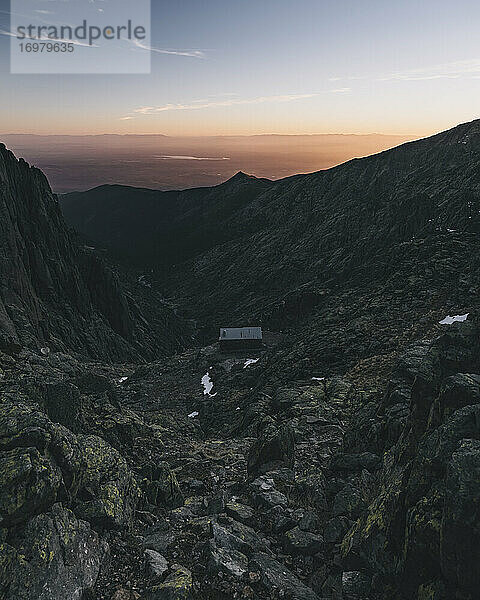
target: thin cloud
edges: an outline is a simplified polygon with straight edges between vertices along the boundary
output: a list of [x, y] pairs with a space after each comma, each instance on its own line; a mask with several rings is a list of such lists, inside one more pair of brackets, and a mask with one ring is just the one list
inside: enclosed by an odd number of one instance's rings
[[[131, 42], [134, 46], [144, 50], [165, 55], [189, 57], [200, 59], [205, 59], [206, 57], [205, 51], [201, 50], [194, 50], [190, 49], [186, 50], [172, 49], [162, 49], [147, 45], [136, 39], [132, 40], [125, 40], [123, 41]], [[55, 41], [72, 43], [79, 46], [89, 46], [89, 44], [85, 44], [78, 41], [65, 40], [61, 39], [53, 40], [49, 38], [42, 38], [37, 41]], [[38, 14], [46, 15], [55, 14], [54, 12], [46, 10], [38, 9], [34, 11]], [[16, 33], [0, 30], [0, 35], [3, 35], [13, 37], [17, 37]], [[36, 21], [50, 25], [55, 25], [50, 21], [45, 21], [40, 16], [36, 17]], [[7, 14], [14, 14], [7, 11], [0, 10], [0, 13]], [[89, 0], [91, 4], [96, 4], [96, 0]], [[104, 12], [104, 8], [98, 8], [98, 12]], [[27, 17], [27, 15], [22, 15], [18, 13], [14, 13], [18, 16]], [[76, 25], [70, 24], [68, 26], [73, 27]], [[99, 47], [96, 44], [91, 44], [95, 47]], [[67, 25], [63, 23], [57, 25]]]
[[136, 39], [132, 41], [136, 47], [152, 52], [167, 55], [190, 57], [200, 59], [206, 58], [205, 52], [198, 50], [180, 50], [162, 49], [151, 46], [144, 44], [140, 41]]
[[[205, 102], [193, 101], [187, 104], [167, 104], [159, 106], [145, 106], [134, 109], [133, 113], [136, 115], [152, 115], [164, 112], [175, 111], [199, 110], [203, 109], [244, 105], [252, 105], [268, 103], [280, 103], [289, 102], [317, 97], [326, 94], [340, 94], [349, 92], [351, 88], [339, 88], [317, 93], [301, 94], [294, 94], [271, 96], [264, 96], [247, 99], [232, 99], [220, 101], [211, 101]], [[126, 121], [134, 115], [127, 115], [121, 119]]]
[[386, 76], [378, 78], [379, 81], [416, 81], [442, 79], [457, 79], [465, 76], [469, 78], [476, 77], [480, 74], [480, 59], [471, 59], [469, 60], [459, 61], [441, 64], [425, 68], [402, 71], [390, 74]]
[[[59, 43], [63, 43], [70, 44], [78, 46], [87, 47], [93, 47], [98, 48], [98, 46], [94, 44], [90, 44], [74, 40], [59, 38], [51, 38], [43, 36], [31, 38], [26, 36], [25, 40], [31, 40], [32, 43], [36, 42]], [[17, 38], [17, 34], [15, 33], [3, 30], [0, 30], [0, 35]]]
[[213, 101], [213, 99], [217, 98], [221, 98], [238, 96], [238, 94], [236, 93], [222, 93], [218, 94], [212, 94], [200, 99], [193, 100], [192, 103], [197, 104], [209, 103]]
[[17, 34], [8, 31], [2, 30], [0, 30], [0, 35], [8, 36], [9, 37], [17, 37]]

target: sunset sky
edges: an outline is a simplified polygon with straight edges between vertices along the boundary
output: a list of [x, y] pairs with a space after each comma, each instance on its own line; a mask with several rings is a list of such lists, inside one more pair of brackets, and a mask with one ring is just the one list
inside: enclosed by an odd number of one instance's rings
[[402, 0], [395, 2], [375, 0], [154, 0], [152, 10], [152, 74], [144, 75], [9, 75], [9, 2], [0, 0], [0, 133], [161, 133], [171, 135], [202, 135], [272, 133], [389, 133], [425, 135], [480, 116], [480, 2], [473, 0]]

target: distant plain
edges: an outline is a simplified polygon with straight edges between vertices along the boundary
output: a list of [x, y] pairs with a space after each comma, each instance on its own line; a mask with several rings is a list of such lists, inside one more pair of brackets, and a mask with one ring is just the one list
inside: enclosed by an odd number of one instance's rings
[[239, 171], [270, 179], [278, 179], [299, 173], [312, 172], [328, 168], [354, 158], [369, 155], [398, 145], [414, 137], [376, 134], [366, 135], [270, 135], [202, 137], [174, 137], [159, 135], [48, 136], [23, 134], [5, 134], [0, 137], [10, 150], [45, 172], [55, 193], [86, 190], [104, 184], [118, 184], [166, 190], [215, 185], [224, 181]]

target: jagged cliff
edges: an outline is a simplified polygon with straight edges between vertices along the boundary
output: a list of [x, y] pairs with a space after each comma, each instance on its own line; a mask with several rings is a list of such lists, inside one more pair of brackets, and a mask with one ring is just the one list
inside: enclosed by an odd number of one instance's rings
[[63, 220], [57, 200], [42, 172], [15, 158], [2, 144], [0, 150], [0, 342], [5, 349], [26, 345], [39, 350], [42, 346], [54, 350], [69, 350], [98, 358], [118, 360], [152, 355], [181, 347], [185, 335], [180, 322], [169, 308], [159, 303], [157, 311], [165, 313], [165, 331], [152, 331], [132, 297], [123, 292], [116, 276], [90, 249], [76, 245]]

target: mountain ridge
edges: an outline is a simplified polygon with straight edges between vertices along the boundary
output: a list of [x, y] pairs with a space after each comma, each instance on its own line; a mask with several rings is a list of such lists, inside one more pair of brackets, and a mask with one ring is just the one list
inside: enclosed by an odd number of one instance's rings
[[[184, 223], [184, 230], [172, 229], [176, 251], [169, 256], [166, 243], [160, 243], [154, 227], [142, 240], [142, 260], [154, 267], [160, 263], [164, 265], [158, 274], [159, 285], [169, 295], [184, 295], [183, 304], [209, 314], [217, 312], [216, 319], [235, 319], [261, 314], [261, 308], [308, 282], [344, 278], [368, 263], [379, 275], [390, 267], [380, 258], [391, 249], [417, 236], [431, 238], [443, 231], [460, 229], [474, 233], [480, 228], [480, 212], [476, 209], [478, 130], [480, 121], [476, 120], [423, 140], [408, 143], [372, 156], [353, 160], [331, 169], [270, 182], [253, 179], [245, 180], [246, 195], [236, 202], [231, 180], [209, 190], [215, 196], [210, 199], [206, 196], [208, 188], [186, 192], [196, 208], [190, 217], [180, 204], [170, 215]], [[118, 241], [114, 248], [128, 258], [130, 249], [120, 246], [133, 221], [142, 213], [138, 228], [144, 232], [143, 223], [156, 222], [155, 211], [136, 194], [134, 200], [123, 194], [123, 218], [113, 226], [109, 210], [95, 214], [95, 202], [88, 193], [69, 196], [70, 207], [60, 198], [68, 222], [79, 230], [109, 246], [103, 231], [115, 229]], [[183, 255], [181, 231], [200, 231], [201, 223], [217, 223], [203, 230], [210, 236], [210, 243], [192, 242], [188, 252]], [[168, 241], [170, 223], [167, 218], [161, 231]], [[250, 270], [248, 256], [255, 256], [256, 270]], [[80, 226], [74, 210], [85, 220], [85, 227]], [[92, 235], [92, 222], [96, 222], [96, 233]], [[218, 219], [217, 205], [223, 206]], [[219, 307], [225, 307], [225, 312], [218, 314]], [[111, 196], [112, 207], [117, 200]]]

